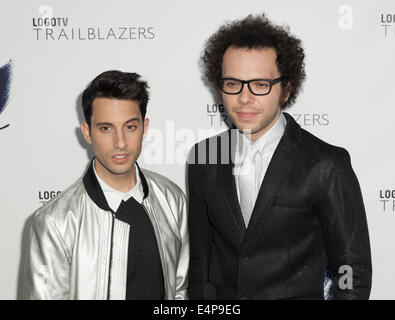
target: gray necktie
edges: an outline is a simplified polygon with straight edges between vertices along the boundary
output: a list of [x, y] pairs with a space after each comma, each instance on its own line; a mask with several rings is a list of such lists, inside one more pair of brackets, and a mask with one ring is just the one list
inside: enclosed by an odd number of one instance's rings
[[240, 207], [242, 212], [246, 227], [248, 226], [256, 200], [256, 175], [257, 165], [256, 161], [258, 153], [255, 147], [251, 146], [248, 149], [245, 157], [240, 167], [238, 178], [239, 188], [240, 203]]

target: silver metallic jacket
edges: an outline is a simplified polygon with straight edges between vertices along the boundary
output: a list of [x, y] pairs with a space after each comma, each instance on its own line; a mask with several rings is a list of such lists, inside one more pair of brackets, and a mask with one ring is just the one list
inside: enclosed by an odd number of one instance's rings
[[[133, 232], [133, 227], [115, 218], [114, 214], [104, 206], [98, 189], [99, 198], [86, 187], [87, 181], [93, 177], [87, 178], [88, 173], [76, 182], [59, 196], [35, 212], [30, 232], [30, 242], [28, 252], [24, 262], [23, 291], [22, 295], [24, 299], [126, 299], [126, 285], [129, 232]], [[187, 299], [187, 278], [189, 259], [189, 243], [187, 227], [186, 204], [185, 196], [180, 188], [163, 176], [140, 168], [145, 196], [142, 204], [153, 226], [158, 244], [164, 279], [165, 299]]]

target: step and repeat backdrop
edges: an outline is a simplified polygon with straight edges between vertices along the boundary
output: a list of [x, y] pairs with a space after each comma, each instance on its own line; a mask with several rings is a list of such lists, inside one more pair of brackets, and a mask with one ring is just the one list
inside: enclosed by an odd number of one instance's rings
[[185, 162], [190, 147], [199, 140], [227, 129], [227, 118], [221, 101], [217, 101], [203, 80], [200, 59], [205, 41], [224, 21], [242, 18], [249, 14], [265, 13], [274, 23], [288, 26], [303, 42], [306, 54], [306, 80], [303, 91], [295, 104], [287, 110], [301, 126], [329, 143], [348, 149], [363, 192], [370, 232], [373, 266], [372, 299], [395, 299], [395, 77], [395, 2], [391, 0], [369, 1], [318, 1], [264, 0], [190, 1], [116, 0], [108, 1], [0, 0], [0, 191], [0, 299], [18, 299], [20, 272], [26, 245], [30, 217], [35, 210], [56, 196], [83, 174], [92, 156], [92, 152], [82, 138], [79, 127], [83, 117], [80, 103], [82, 91], [95, 76], [104, 71], [113, 69], [140, 73], [150, 84], [151, 96], [147, 116], [150, 120], [150, 127], [139, 161], [142, 166], [168, 176], [185, 191]]

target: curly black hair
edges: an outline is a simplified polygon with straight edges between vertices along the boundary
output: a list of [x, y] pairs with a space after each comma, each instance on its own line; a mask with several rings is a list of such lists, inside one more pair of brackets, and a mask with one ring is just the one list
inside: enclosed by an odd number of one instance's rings
[[136, 73], [123, 72], [116, 70], [110, 70], [102, 73], [92, 80], [92, 81], [84, 91], [82, 95], [82, 106], [84, 113], [85, 119], [89, 126], [92, 114], [92, 103], [95, 98], [101, 97], [115, 99], [136, 100], [139, 104], [140, 111], [143, 119], [144, 120], [149, 99], [148, 85], [147, 82], [142, 80], [140, 75]]
[[222, 72], [222, 61], [224, 53], [230, 46], [238, 48], [258, 49], [271, 48], [275, 49], [277, 56], [277, 65], [282, 77], [282, 88], [285, 90], [288, 84], [290, 84], [290, 95], [287, 101], [282, 103], [281, 108], [284, 108], [294, 103], [301, 89], [305, 77], [304, 60], [305, 54], [300, 40], [291, 34], [288, 27], [275, 26], [268, 20], [264, 14], [259, 15], [249, 15], [244, 19], [229, 22], [220, 27], [218, 31], [209, 38], [206, 43], [206, 47], [202, 58], [205, 74], [208, 80], [215, 89], [219, 90], [219, 84]]

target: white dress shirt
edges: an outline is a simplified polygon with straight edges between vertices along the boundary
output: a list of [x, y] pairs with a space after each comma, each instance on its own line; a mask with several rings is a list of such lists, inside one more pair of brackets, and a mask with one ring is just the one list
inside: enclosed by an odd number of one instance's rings
[[93, 165], [94, 172], [96, 176], [101, 187], [108, 204], [111, 209], [115, 212], [119, 209], [118, 208], [122, 201], [126, 201], [132, 197], [138, 202], [142, 203], [144, 196], [141, 180], [139, 174], [139, 170], [136, 164], [136, 185], [127, 192], [121, 192], [111, 187], [102, 180], [98, 175], [95, 169], [95, 162]]
[[254, 157], [256, 166], [254, 182], [249, 191], [253, 194], [254, 202], [255, 203], [260, 188], [270, 162], [275, 151], [284, 133], [287, 122], [282, 112], [279, 118], [272, 128], [271, 128], [256, 141], [252, 142], [241, 133], [239, 132], [236, 144], [235, 163], [234, 172], [237, 192], [239, 203], [240, 201], [240, 188], [238, 176], [242, 173], [240, 169], [246, 156], [248, 148], [255, 148], [258, 155]]

